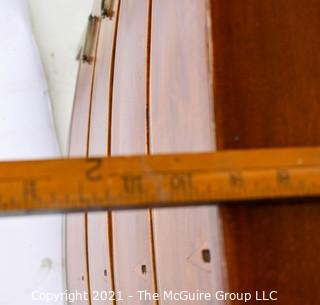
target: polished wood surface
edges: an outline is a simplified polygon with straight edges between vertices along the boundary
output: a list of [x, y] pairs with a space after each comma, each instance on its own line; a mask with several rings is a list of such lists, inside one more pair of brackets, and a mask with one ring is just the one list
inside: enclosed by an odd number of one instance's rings
[[[74, 132], [71, 137], [71, 141], [78, 143], [86, 142], [87, 156], [92, 157], [123, 154], [144, 153], [146, 149], [146, 125], [145, 121], [146, 77], [147, 32], [148, 16], [148, 1], [114, 1], [113, 15], [102, 19], [98, 38], [90, 95], [83, 99], [76, 98], [75, 107], [74, 125], [81, 126], [83, 121], [77, 105], [90, 105], [87, 109], [87, 135], [86, 140], [76, 138]], [[80, 232], [84, 231], [85, 235], [76, 234], [72, 231], [66, 236], [70, 240], [77, 239], [73, 252], [86, 246], [85, 260], [84, 264], [86, 266], [88, 290], [101, 292], [114, 290], [119, 291], [129, 304], [136, 304], [138, 299], [129, 299], [130, 294], [136, 296], [138, 290], [153, 291], [153, 272], [151, 255], [152, 251], [150, 243], [149, 214], [148, 210], [139, 212], [93, 213], [86, 214], [83, 222], [80, 215], [77, 222], [72, 224]], [[115, 304], [116, 301], [95, 300], [91, 292], [90, 299], [90, 304]], [[94, 1], [93, 15], [100, 15], [100, 1]], [[74, 266], [81, 270], [81, 262], [76, 258]], [[72, 281], [69, 286], [81, 288], [77, 282]], [[74, 275], [79, 271], [75, 268], [69, 271]], [[80, 68], [80, 76], [87, 71]], [[146, 300], [145, 304], [151, 303]]]
[[[210, 69], [208, 64], [210, 55], [208, 45], [209, 30], [206, 16], [208, 12], [208, 2], [204, 0], [187, 0], [183, 1], [161, 0], [153, 0], [152, 27], [151, 69], [150, 78], [150, 145], [152, 154], [160, 153], [213, 151], [215, 147], [214, 138]], [[155, 251], [157, 266], [157, 279], [159, 292], [162, 293], [167, 290], [210, 291], [221, 287], [222, 283], [218, 216], [216, 207], [203, 207], [201, 208], [185, 208], [174, 210], [157, 210], [153, 211], [155, 242]], [[212, 259], [205, 261], [202, 255], [203, 251], [208, 251]], [[160, 301], [160, 304], [171, 304], [175, 302]], [[200, 301], [196, 304], [206, 304]]]
[[[214, 149], [214, 139], [211, 84], [212, 80], [209, 64], [212, 58], [209, 46], [210, 33], [208, 0], [197, 1], [189, 0], [184, 2], [160, 1], [122, 1], [119, 9], [108, 22], [114, 23], [114, 30], [106, 33], [103, 19], [99, 37], [91, 95], [87, 101], [89, 116], [87, 146], [87, 155], [140, 153], [147, 152], [209, 151]], [[118, 213], [105, 215], [101, 214], [89, 215], [85, 217], [85, 240], [80, 244], [86, 246], [86, 263], [89, 291], [96, 287], [102, 287], [105, 280], [114, 289], [121, 289], [128, 294], [140, 287], [163, 292], [166, 288], [191, 290], [202, 289], [206, 290], [221, 285], [217, 208], [183, 209], [172, 214], [167, 211]], [[203, 251], [209, 254], [210, 259], [204, 260]], [[102, 278], [102, 270], [108, 278]], [[80, 223], [77, 232], [82, 232]], [[83, 119], [74, 117], [75, 122]], [[104, 256], [108, 247], [108, 257]], [[133, 227], [129, 231], [129, 222]], [[128, 254], [128, 246], [132, 255]]]
[[[89, 279], [87, 261], [86, 229], [85, 226], [85, 215], [82, 214], [66, 215], [66, 222], [65, 226], [66, 230], [65, 246], [66, 256], [66, 283], [70, 292], [75, 292], [78, 290], [84, 291], [85, 293], [89, 293]], [[70, 143], [69, 154], [73, 157], [85, 157], [87, 153], [87, 141], [90, 107], [90, 103], [87, 102], [90, 98], [93, 79], [94, 66], [86, 63], [80, 63], [79, 67], [79, 71], [75, 101], [73, 112], [73, 118], [77, 117], [77, 120], [73, 119], [70, 134]], [[89, 305], [89, 302], [83, 302], [84, 305]], [[81, 302], [79, 301], [74, 304], [81, 304]]]
[[[109, 139], [108, 135], [109, 125], [110, 85], [113, 72], [112, 65], [114, 46], [114, 39], [116, 31], [116, 18], [100, 18], [99, 25], [99, 34], [94, 49], [94, 58], [92, 64], [84, 63], [80, 65], [79, 78], [90, 78], [90, 82], [80, 84], [76, 91], [73, 119], [73, 126], [70, 138], [71, 146], [69, 155], [74, 156], [73, 146], [79, 149], [80, 156], [84, 157], [107, 156], [109, 149]], [[101, 292], [114, 290], [114, 277], [112, 255], [112, 234], [109, 229], [110, 227], [108, 213], [90, 213], [79, 215], [68, 215], [67, 220], [67, 227], [66, 236], [69, 261], [67, 265], [68, 280], [67, 285], [75, 290], [88, 292], [88, 304], [93, 305], [106, 304], [112, 304], [113, 302], [94, 295], [95, 291]], [[92, 13], [95, 17], [100, 15], [100, 1], [94, 1]], [[79, 279], [86, 282], [86, 289], [82, 289], [83, 284], [79, 285]], [[115, 1], [115, 15], [117, 15], [118, 1]], [[81, 129], [81, 134], [74, 133]], [[86, 108], [83, 112], [78, 109]]]
[[[318, 107], [319, 91], [319, 44], [320, 6], [315, 0], [299, 1], [272, 0], [263, 2], [252, 0], [237, 1], [207, 0], [155, 0], [151, 1], [121, 1], [112, 18], [106, 18], [102, 24], [93, 79], [87, 77], [80, 91], [82, 103], [76, 105], [78, 129], [74, 126], [72, 141], [73, 152], [82, 155], [85, 146], [87, 155], [108, 155], [112, 154], [214, 151], [216, 138], [218, 149], [300, 146], [318, 145], [319, 113]], [[142, 286], [160, 292], [168, 288], [176, 290], [214, 290], [223, 287], [232, 291], [278, 290], [278, 304], [314, 304], [320, 297], [317, 289], [320, 283], [315, 274], [320, 267], [318, 232], [320, 226], [316, 201], [309, 200], [302, 206], [293, 201], [279, 201], [276, 205], [244, 204], [240, 207], [225, 207], [218, 210], [213, 207], [179, 209], [175, 211], [156, 210], [151, 214], [146, 211], [137, 213], [97, 214], [78, 219], [78, 224], [71, 226], [74, 236], [68, 239], [69, 263], [76, 252], [80, 253], [70, 265], [69, 286], [87, 289], [106, 286], [115, 289], [122, 289], [129, 293]], [[140, 245], [135, 249], [129, 239], [134, 239]], [[129, 222], [134, 228], [128, 232], [126, 226]], [[128, 245], [132, 256], [124, 252]]]
[[[149, 13], [149, 0], [126, 0], [121, 3], [117, 38], [113, 90], [111, 136], [111, 156], [128, 155], [142, 155], [147, 153], [146, 109], [147, 99], [147, 32]], [[115, 286], [117, 290], [122, 292], [127, 304], [155, 304], [150, 300], [141, 301], [137, 296], [137, 291], [144, 291], [155, 292], [153, 287], [154, 275], [152, 261], [152, 231], [149, 225], [149, 211], [144, 209], [139, 211], [125, 211], [112, 213], [113, 221], [114, 259]], [[134, 296], [134, 298], [127, 297]]]
[[[100, 157], [108, 155], [110, 143], [108, 135], [110, 120], [110, 95], [112, 91], [111, 80], [113, 76], [113, 66], [114, 42], [116, 35], [116, 18], [102, 18], [100, 28], [95, 61], [94, 78], [90, 100], [90, 112], [89, 129], [87, 147], [87, 157]], [[88, 213], [86, 225], [87, 235], [87, 248], [88, 270], [90, 277], [90, 288], [92, 292], [96, 291], [100, 292], [107, 291], [112, 291], [114, 288], [114, 277], [112, 255], [112, 234], [109, 229], [110, 225], [110, 219], [108, 213], [103, 212], [101, 213]], [[104, 300], [101, 298], [95, 298], [91, 294], [91, 305], [108, 305], [114, 303], [110, 300]], [[93, 12], [99, 16], [100, 11], [100, 1], [96, 1]], [[114, 11], [116, 17], [118, 13], [118, 1], [115, 1]]]
[[[320, 57], [319, 53], [320, 41], [319, 31], [320, 25], [320, 2], [311, 0], [303, 1], [294, 0], [290, 1], [281, 0], [259, 1], [252, 0], [234, 1], [212, 0], [214, 52], [214, 74], [215, 106], [218, 149], [296, 146], [319, 145], [319, 139]], [[278, 301], [274, 304], [314, 304], [319, 302], [320, 298], [319, 288], [320, 280], [317, 274], [320, 269], [320, 258], [318, 254], [320, 247], [319, 233], [320, 229], [320, 209], [316, 202], [310, 201], [301, 206], [292, 202], [264, 206], [254, 205], [231, 208], [226, 207], [220, 210], [222, 218], [229, 286], [231, 291], [278, 290]]]

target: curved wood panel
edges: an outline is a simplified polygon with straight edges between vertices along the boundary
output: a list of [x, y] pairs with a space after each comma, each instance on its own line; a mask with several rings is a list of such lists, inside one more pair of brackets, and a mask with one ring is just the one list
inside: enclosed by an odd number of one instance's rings
[[[146, 61], [146, 49], [148, 8], [147, 1], [133, 2], [123, 2], [121, 7], [123, 14], [119, 37], [117, 40], [117, 16], [118, 0], [114, 4], [115, 9], [113, 18], [102, 18], [94, 66], [80, 66], [80, 76], [88, 74], [86, 68], [91, 67], [92, 81], [88, 81], [77, 89], [82, 98], [76, 97], [71, 142], [71, 147], [79, 147], [78, 155], [103, 156], [110, 154], [112, 149], [112, 154], [141, 153], [145, 151], [146, 131], [145, 127]], [[93, 300], [92, 291], [110, 291], [115, 289], [126, 295], [136, 295], [138, 290], [145, 289], [152, 291], [152, 274], [149, 237], [149, 212], [144, 212], [117, 213], [113, 215], [105, 213], [90, 213], [84, 216], [69, 216], [68, 220], [69, 232], [67, 236], [70, 256], [75, 257], [75, 262], [70, 265], [69, 272], [72, 278], [82, 270], [85, 275], [80, 278], [86, 282], [86, 287], [82, 287], [79, 282], [74, 281], [69, 285], [85, 291], [91, 290], [91, 304], [106, 304], [113, 303], [101, 300]], [[133, 61], [125, 48], [136, 49], [137, 61]], [[132, 110], [137, 115], [131, 124], [126, 119], [126, 112], [129, 116]], [[128, 28], [126, 22], [140, 24], [140, 32], [134, 27]], [[115, 41], [119, 41], [119, 55], [115, 58]], [[117, 84], [113, 88], [115, 59], [118, 67], [115, 74]], [[128, 29], [133, 31], [132, 39], [123, 36]], [[127, 141], [130, 134], [136, 138], [131, 146]], [[93, 12], [99, 13], [99, 6], [95, 2]], [[134, 87], [130, 76], [135, 77], [141, 75], [136, 79]], [[128, 256], [128, 247], [132, 243], [131, 251], [132, 255]], [[114, 271], [115, 267], [119, 270], [115, 280]], [[74, 251], [81, 251], [80, 255], [76, 255]], [[118, 258], [114, 267], [114, 257]], [[138, 302], [136, 297], [132, 302]], [[113, 133], [111, 138], [111, 125]]]
[[[209, 17], [209, 2], [205, 0], [186, 0], [182, 2], [167, 0], [115, 1], [115, 13], [113, 17], [102, 19], [94, 66], [80, 67], [80, 79], [88, 77], [84, 82], [80, 81], [76, 101], [70, 152], [90, 156], [175, 152], [209, 151], [215, 149], [213, 113], [211, 62], [211, 37]], [[162, 292], [166, 290], [210, 291], [223, 287], [221, 270], [220, 231], [217, 209], [212, 207], [173, 210], [106, 213], [91, 213], [86, 216], [69, 217], [67, 242], [69, 261], [69, 287], [91, 292], [115, 289], [122, 292], [124, 297], [134, 294], [135, 298], [126, 299], [126, 304], [157, 303], [150, 301], [141, 302], [137, 297], [137, 291]], [[111, 302], [91, 300], [89, 304], [108, 304]], [[96, 0], [94, 12], [99, 10]], [[169, 303], [161, 300], [161, 304]]]
[[[80, 65], [79, 78], [75, 100], [72, 131], [70, 138], [70, 153], [73, 157], [76, 151], [78, 156], [103, 156], [108, 154], [108, 131], [109, 89], [115, 27], [116, 23], [114, 19], [103, 19], [99, 28], [99, 38], [96, 46], [94, 62], [90, 64], [84, 63]], [[89, 296], [88, 304], [112, 304], [112, 301], [104, 300], [103, 297], [94, 295], [94, 292], [112, 291], [113, 271], [110, 264], [109, 227], [107, 213], [90, 213], [83, 215], [72, 215], [67, 217], [67, 246], [69, 259], [67, 263], [68, 286], [74, 290], [87, 292]], [[94, 1], [93, 15], [100, 15], [100, 1]]]
[[[258, 1], [253, 0], [235, 1], [212, 0], [215, 55], [215, 101], [218, 145], [220, 149], [319, 145], [320, 141], [319, 135], [320, 123], [319, 117], [320, 79], [320, 57], [319, 53], [320, 37], [318, 32], [320, 27], [320, 2], [311, 0], [301, 2], [297, 0], [288, 1], [282, 0]], [[320, 206], [310, 200], [303, 205], [291, 201], [286, 203], [246, 206], [221, 209], [225, 241], [225, 249], [229, 279], [230, 290], [254, 292], [258, 290], [278, 290], [278, 301], [274, 304], [316, 304], [320, 299], [319, 286], [320, 280], [317, 274], [320, 269], [320, 242], [319, 238], [320, 224]], [[260, 304], [252, 300], [251, 304]]]
[[[118, 13], [118, 1], [115, 1], [115, 10], [113, 19], [105, 18], [101, 19], [101, 24], [97, 49], [96, 61], [96, 65], [92, 90], [90, 116], [88, 151], [88, 156], [95, 157], [107, 156], [110, 144], [108, 135], [109, 131], [110, 85], [113, 72], [112, 63], [115, 36], [116, 34], [116, 17]], [[110, 236], [108, 212], [100, 213], [89, 213], [87, 222], [88, 242], [88, 255], [90, 279], [90, 287], [92, 292], [112, 291], [114, 283], [113, 266], [110, 254], [112, 250], [112, 236]], [[91, 301], [93, 305], [104, 304], [112, 304], [112, 300], [105, 300], [99, 296]]]
[[[183, 1], [161, 0], [153, 0], [152, 30], [151, 75], [150, 121], [151, 149], [152, 153], [195, 152], [211, 151], [215, 149], [213, 122], [213, 104], [211, 92], [211, 78], [209, 66], [210, 56], [208, 42], [210, 32], [206, 17], [209, 12], [208, 2], [204, 0], [187, 0]], [[158, 287], [162, 294], [165, 290], [184, 291], [213, 291], [222, 286], [221, 264], [219, 234], [219, 225], [217, 209], [213, 207], [167, 210], [154, 210], [154, 223]], [[159, 303], [164, 304], [172, 303], [167, 300]], [[207, 302], [203, 301], [196, 304], [203, 304]], [[183, 192], [183, 187], [177, 190]]]
[[[82, 291], [88, 293], [89, 279], [87, 271], [86, 244], [85, 215], [83, 214], [75, 215], [67, 215], [66, 220], [66, 260], [67, 282], [67, 287], [70, 292]], [[94, 67], [86, 63], [81, 63], [79, 69], [79, 73], [73, 113], [73, 117], [70, 135], [70, 148], [69, 150], [70, 156], [83, 157], [87, 155], [87, 140], [89, 119], [90, 107], [90, 99], [93, 73]], [[81, 304], [88, 305], [88, 302], [78, 302], [74, 304]]]
[[[112, 138], [111, 155], [146, 154], [146, 91], [147, 81], [146, 77], [147, 65], [147, 35], [148, 13], [148, 0], [128, 0], [121, 3], [117, 42], [113, 91], [112, 120]], [[138, 298], [137, 291], [153, 291], [152, 254], [150, 240], [149, 213], [146, 209], [141, 211], [117, 212], [113, 213], [113, 219], [115, 274], [115, 285], [117, 290], [122, 292], [127, 299], [126, 304], [153, 304], [153, 301], [142, 301]], [[135, 296], [129, 299], [128, 296]]]

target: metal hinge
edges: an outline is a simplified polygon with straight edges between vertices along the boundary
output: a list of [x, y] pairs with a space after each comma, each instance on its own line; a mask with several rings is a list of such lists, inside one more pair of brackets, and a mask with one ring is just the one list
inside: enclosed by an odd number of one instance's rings
[[101, 7], [101, 15], [110, 19], [114, 16], [114, 5], [115, 1], [113, 0], [102, 0]]
[[94, 62], [95, 56], [95, 49], [98, 37], [99, 27], [100, 18], [96, 16], [90, 15], [89, 18], [86, 36], [84, 45], [82, 53], [82, 61], [91, 64]]

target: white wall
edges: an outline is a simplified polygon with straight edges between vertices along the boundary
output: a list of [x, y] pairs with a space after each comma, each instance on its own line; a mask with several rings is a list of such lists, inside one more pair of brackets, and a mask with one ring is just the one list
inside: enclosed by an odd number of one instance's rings
[[[0, 39], [1, 43], [0, 54], [2, 61], [0, 69], [0, 160], [51, 158], [60, 156], [51, 116], [48, 92], [38, 51], [33, 39], [25, 0], [0, 0]], [[31, 217], [0, 217], [0, 305], [32, 305], [36, 304], [45, 305], [45, 302], [36, 302], [32, 297], [32, 293], [37, 290], [49, 293], [61, 293], [64, 289], [64, 282], [63, 217], [56, 215], [51, 216]], [[57, 305], [64, 304], [58, 301]]]
[[49, 88], [49, 94], [52, 101], [56, 124], [57, 131], [63, 153], [66, 153], [67, 149], [68, 133], [75, 87], [78, 65], [76, 58], [80, 45], [80, 41], [86, 27], [88, 17], [90, 13], [92, 5], [92, 0], [29, 0], [29, 5], [34, 34], [39, 48], [47, 79]]

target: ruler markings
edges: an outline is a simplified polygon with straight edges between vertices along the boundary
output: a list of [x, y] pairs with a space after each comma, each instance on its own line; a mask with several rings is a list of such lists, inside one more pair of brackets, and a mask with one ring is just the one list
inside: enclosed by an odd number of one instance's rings
[[73, 159], [23, 162], [8, 162], [0, 163], [0, 210], [2, 214], [28, 213], [37, 212], [38, 213], [80, 211], [161, 207], [171, 207], [210, 204], [248, 200], [300, 197], [320, 197], [320, 148], [295, 148], [293, 149], [261, 150], [244, 152], [240, 151], [206, 154], [157, 156], [96, 159]]

